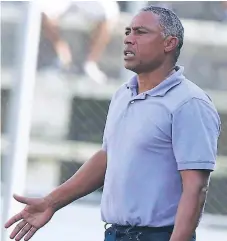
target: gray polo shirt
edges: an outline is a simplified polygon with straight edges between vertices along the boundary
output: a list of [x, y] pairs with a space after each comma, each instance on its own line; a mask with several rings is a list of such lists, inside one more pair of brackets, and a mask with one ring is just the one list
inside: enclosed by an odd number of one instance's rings
[[103, 140], [103, 149], [107, 151], [107, 168], [101, 206], [102, 221], [109, 223], [123, 225], [152, 226], [156, 227], [174, 224], [175, 217], [182, 192], [182, 182], [179, 170], [196, 169], [207, 169], [213, 171], [215, 164], [218, 138], [220, 131], [220, 120], [217, 112], [210, 98], [196, 85], [183, 76], [183, 67], [177, 67], [177, 71], [153, 89], [137, 95], [137, 77], [132, 78], [127, 84], [122, 85], [113, 97], [110, 105]]

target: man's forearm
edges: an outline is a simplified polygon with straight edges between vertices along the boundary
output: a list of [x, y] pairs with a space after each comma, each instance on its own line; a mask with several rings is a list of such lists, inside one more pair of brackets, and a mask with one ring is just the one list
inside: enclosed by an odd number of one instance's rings
[[206, 196], [206, 191], [207, 190], [204, 189], [200, 190], [194, 190], [184, 191], [181, 197], [175, 221], [175, 226], [170, 241], [191, 241], [194, 232], [198, 224], [199, 218], [203, 208], [205, 202]]
[[88, 161], [75, 173], [73, 177], [72, 177], [52, 192], [47, 196], [45, 198], [48, 202], [51, 207], [56, 211], [63, 207], [80, 198], [94, 191], [103, 186], [106, 169], [107, 158], [106, 157], [106, 152], [102, 151], [98, 152]]

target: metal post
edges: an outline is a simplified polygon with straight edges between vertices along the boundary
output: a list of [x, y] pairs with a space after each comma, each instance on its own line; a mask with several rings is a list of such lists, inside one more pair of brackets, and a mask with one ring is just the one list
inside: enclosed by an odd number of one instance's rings
[[[24, 2], [22, 6], [24, 11], [24, 22], [19, 24], [21, 25], [18, 42], [16, 41], [18, 45], [17, 59], [15, 75], [13, 77], [14, 82], [11, 91], [11, 99], [8, 122], [8, 136], [9, 144], [4, 162], [3, 181], [4, 186], [3, 193], [4, 200], [3, 201], [3, 215], [2, 219], [3, 223], [10, 217], [21, 209], [21, 205], [17, 204], [12, 197], [14, 192], [23, 196], [25, 189], [27, 162], [27, 156], [29, 145], [30, 125], [31, 119], [32, 105], [35, 83], [37, 60], [40, 33], [41, 19], [41, 15], [38, 7], [36, 1], [32, 1], [30, 2]], [[3, 229], [1, 241], [8, 240], [8, 232]]]

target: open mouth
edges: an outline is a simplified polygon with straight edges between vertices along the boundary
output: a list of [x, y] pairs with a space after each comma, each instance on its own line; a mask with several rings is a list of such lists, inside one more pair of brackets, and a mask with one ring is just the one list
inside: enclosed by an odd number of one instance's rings
[[131, 51], [126, 50], [125, 52], [124, 50], [124, 55], [128, 57], [134, 57], [135, 55], [136, 54]]

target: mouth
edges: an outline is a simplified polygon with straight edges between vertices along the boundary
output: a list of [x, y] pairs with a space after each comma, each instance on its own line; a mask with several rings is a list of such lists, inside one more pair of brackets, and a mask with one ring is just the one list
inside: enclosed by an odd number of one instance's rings
[[135, 53], [132, 51], [128, 50], [124, 50], [124, 59], [127, 60], [131, 59], [135, 57]]

